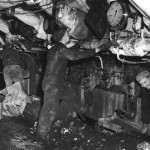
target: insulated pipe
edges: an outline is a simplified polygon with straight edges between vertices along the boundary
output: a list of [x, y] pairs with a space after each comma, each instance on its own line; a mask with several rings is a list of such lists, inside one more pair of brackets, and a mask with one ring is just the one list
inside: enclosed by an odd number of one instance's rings
[[137, 56], [142, 57], [146, 55], [150, 50], [150, 40], [146, 40], [145, 38], [145, 40], [141, 38], [124, 38], [126, 39], [118, 40], [117, 42], [119, 46], [116, 48], [112, 46], [110, 48], [111, 52], [118, 55], [131, 56]]
[[14, 16], [26, 24], [35, 28], [36, 31], [38, 32], [36, 36], [39, 38], [44, 39], [44, 41], [47, 37], [47, 34], [45, 32], [43, 28], [44, 18], [42, 15], [34, 13], [24, 10], [20, 8], [16, 8], [15, 11], [15, 12]]
[[0, 19], [0, 30], [7, 35], [10, 34], [9, 27], [8, 28], [8, 23], [4, 20], [1, 18]]
[[21, 0], [1, 0], [0, 3], [0, 10], [7, 8], [9, 8], [13, 6], [19, 5], [20, 4], [24, 2]]
[[148, 19], [150, 19], [150, 10], [149, 6], [150, 2], [149, 0], [129, 0], [132, 5], [144, 16]]

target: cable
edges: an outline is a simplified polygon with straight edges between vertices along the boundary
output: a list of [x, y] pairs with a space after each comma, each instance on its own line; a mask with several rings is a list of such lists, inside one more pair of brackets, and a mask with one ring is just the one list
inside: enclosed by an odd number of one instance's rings
[[[18, 14], [26, 14], [38, 12], [49, 9], [50, 8], [54, 6], [49, 6], [49, 7], [37, 10], [33, 11], [29, 11], [26, 13], [14, 13], [4, 12], [0, 12], [0, 13], [5, 14], [11, 15]], [[47, 6], [53, 4], [51, 3], [48, 4], [40, 6], [41, 7]]]

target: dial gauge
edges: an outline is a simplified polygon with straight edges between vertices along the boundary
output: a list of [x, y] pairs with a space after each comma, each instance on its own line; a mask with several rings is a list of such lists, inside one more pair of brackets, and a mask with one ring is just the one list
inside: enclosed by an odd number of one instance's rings
[[111, 28], [114, 29], [121, 29], [123, 27], [127, 20], [128, 13], [127, 8], [125, 4], [118, 1], [116, 1], [112, 3], [109, 8], [107, 14], [107, 19], [109, 23]]

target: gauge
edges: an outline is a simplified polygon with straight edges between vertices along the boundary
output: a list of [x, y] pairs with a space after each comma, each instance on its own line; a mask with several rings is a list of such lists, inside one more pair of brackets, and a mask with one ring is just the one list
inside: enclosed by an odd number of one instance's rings
[[127, 21], [128, 14], [127, 7], [128, 6], [124, 5], [126, 4], [119, 1], [116, 1], [112, 3], [111, 4], [108, 10], [107, 15], [107, 19], [110, 25], [111, 29], [116, 30], [116, 29], [120, 29], [124, 27]]

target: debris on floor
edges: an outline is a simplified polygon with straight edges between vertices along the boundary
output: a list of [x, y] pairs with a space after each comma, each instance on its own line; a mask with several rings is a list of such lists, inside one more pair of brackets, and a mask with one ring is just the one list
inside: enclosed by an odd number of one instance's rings
[[54, 124], [51, 130], [49, 140], [45, 141], [43, 141], [37, 138], [35, 132], [31, 133], [31, 129], [36, 130], [37, 122], [32, 122], [32, 123], [25, 120], [26, 119], [21, 116], [15, 117], [5, 117], [1, 120], [0, 121], [0, 150], [55, 150], [136, 150], [138, 146], [138, 144], [147, 141], [147, 143], [150, 143], [150, 139], [148, 136], [137, 133], [131, 132], [128, 133], [124, 132], [117, 133], [111, 134], [108, 132], [105, 133], [99, 130], [96, 126], [97, 122], [90, 120], [86, 120], [86, 122], [82, 122], [81, 120], [75, 112], [72, 112], [68, 114], [64, 120], [57, 120]]
[[144, 141], [144, 142], [141, 143], [137, 145], [137, 150], [150, 150], [150, 144], [149, 143]]

